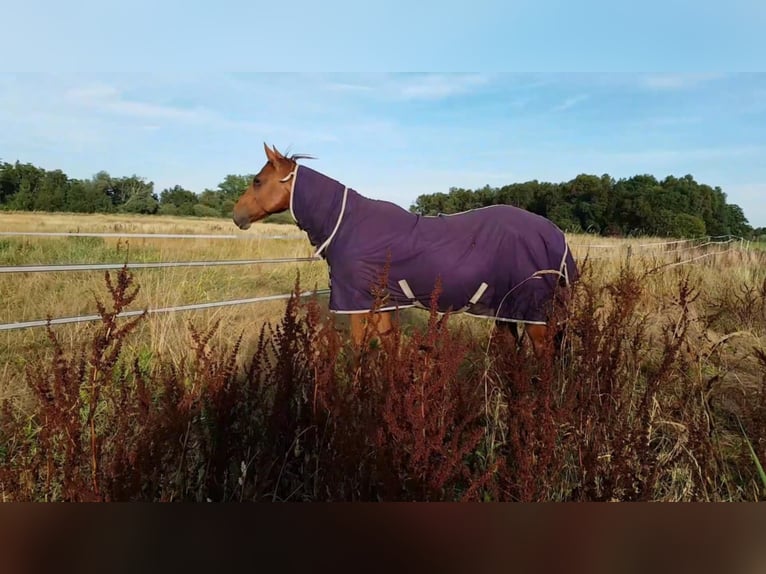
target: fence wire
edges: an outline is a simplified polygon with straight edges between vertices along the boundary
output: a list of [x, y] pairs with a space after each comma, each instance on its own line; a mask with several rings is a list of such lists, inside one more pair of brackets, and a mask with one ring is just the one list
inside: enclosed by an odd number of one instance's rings
[[5, 231], [0, 233], [0, 236], [13, 237], [11, 236], [44, 237], [90, 237], [113, 238], [146, 238], [169, 239], [216, 239], [239, 240], [256, 240], [267, 239], [271, 240], [282, 239], [301, 239], [306, 236], [299, 234], [277, 235], [261, 235], [255, 234], [243, 235], [221, 234], [173, 234], [151, 233], [83, 232], [29, 232]]
[[[322, 260], [318, 257], [303, 257], [301, 258], [281, 258], [244, 260], [132, 263], [33, 265], [7, 266], [0, 267], [0, 274], [88, 271], [103, 270], [116, 270], [126, 267], [130, 269], [144, 269], [186, 267], [203, 267], [237, 265], [251, 265], [308, 262]], [[744, 243], [744, 239], [729, 235], [725, 235], [664, 242], [654, 242], [635, 245], [579, 244], [570, 244], [575, 249], [625, 249], [631, 252], [633, 248], [640, 249], [668, 245], [682, 245], [695, 241], [703, 241], [703, 244], [689, 247], [681, 247], [661, 253], [663, 255], [672, 255], [680, 252], [703, 248], [712, 245], [729, 245], [728, 249], [705, 254], [682, 261], [665, 264], [655, 268], [653, 272], [692, 263], [709, 257], [736, 251], [732, 244], [736, 242]], [[0, 236], [87, 237], [115, 237], [209, 239], [290, 239], [303, 237], [298, 235], [264, 236], [161, 234], [23, 232], [0, 232]], [[133, 317], [146, 313], [150, 315], [221, 307], [289, 299], [293, 294], [274, 295], [206, 303], [201, 303], [137, 311], [126, 311], [116, 315], [120, 317]], [[0, 331], [6, 331], [46, 326], [96, 321], [102, 318], [98, 315], [70, 317], [0, 324]], [[304, 292], [299, 297], [329, 294], [329, 289]]]
[[[125, 311], [115, 315], [120, 318], [134, 317], [144, 314], [151, 315], [185, 311], [206, 309], [289, 299], [293, 293], [282, 294], [215, 302], [201, 303], [168, 307], [156, 309]], [[71, 317], [0, 324], [0, 331], [7, 331], [39, 327], [44, 327], [48, 325], [58, 325], [102, 320], [100, 315], [88, 315]], [[324, 295], [329, 294], [329, 289], [301, 292], [298, 297], [307, 297], [315, 295]]]
[[118, 270], [124, 267], [128, 269], [147, 269], [193, 267], [204, 267], [227, 266], [310, 262], [322, 260], [318, 257], [303, 257], [299, 258], [283, 258], [240, 260], [196, 261], [166, 262], [86, 264], [27, 265], [9, 266], [0, 266], [0, 274], [9, 273], [31, 273], [88, 271], [105, 270]]

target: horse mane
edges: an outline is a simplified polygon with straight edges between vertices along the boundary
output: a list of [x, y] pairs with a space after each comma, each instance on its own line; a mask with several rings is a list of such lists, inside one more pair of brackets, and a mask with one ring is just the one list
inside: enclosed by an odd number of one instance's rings
[[284, 157], [289, 160], [297, 163], [298, 160], [307, 159], [318, 159], [312, 155], [306, 154], [302, 154], [298, 153], [290, 154], [289, 148], [285, 152]]
[[288, 158], [288, 159], [295, 162], [302, 159], [317, 159], [316, 157], [311, 155], [305, 154], [293, 154], [286, 157]]

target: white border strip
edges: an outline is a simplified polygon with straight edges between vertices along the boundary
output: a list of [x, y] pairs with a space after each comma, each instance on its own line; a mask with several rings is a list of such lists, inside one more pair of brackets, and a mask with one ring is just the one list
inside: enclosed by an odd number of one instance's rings
[[291, 182], [290, 191], [290, 195], [289, 210], [292, 217], [294, 221], [298, 222], [298, 219], [295, 215], [293, 207], [295, 191], [295, 187], [297, 179], [299, 164], [296, 163], [295, 168], [293, 172], [293, 177]]
[[[138, 316], [145, 312], [149, 315], [183, 311], [206, 309], [237, 305], [289, 299], [293, 294], [283, 294], [225, 301], [177, 306], [155, 309], [128, 311], [120, 313], [117, 317], [122, 318]], [[101, 315], [89, 315], [63, 318], [12, 323], [0, 324], [0, 331], [6, 331], [44, 326], [96, 321], [101, 320]], [[329, 293], [329, 289], [310, 291], [299, 294], [299, 297], [307, 297], [315, 295], [324, 295]]]
[[330, 235], [320, 247], [315, 251], [314, 256], [317, 257], [324, 251], [331, 242], [338, 230], [342, 221], [345, 212], [348, 196], [349, 188], [345, 186], [342, 199], [341, 207], [338, 219]]
[[146, 269], [192, 267], [205, 267], [288, 263], [309, 262], [320, 261], [319, 257], [305, 257], [301, 258], [284, 258], [241, 260], [204, 261], [168, 262], [126, 263], [86, 264], [25, 265], [15, 266], [0, 266], [0, 274], [15, 273], [59, 272], [110, 270], [119, 270], [125, 267], [129, 269]]

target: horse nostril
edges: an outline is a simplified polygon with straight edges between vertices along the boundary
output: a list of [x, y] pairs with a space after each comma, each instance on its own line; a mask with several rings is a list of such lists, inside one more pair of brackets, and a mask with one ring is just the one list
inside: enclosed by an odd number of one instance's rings
[[237, 213], [235, 210], [232, 215], [232, 219], [235, 224], [241, 229], [246, 229], [250, 226], [249, 217], [245, 214]]

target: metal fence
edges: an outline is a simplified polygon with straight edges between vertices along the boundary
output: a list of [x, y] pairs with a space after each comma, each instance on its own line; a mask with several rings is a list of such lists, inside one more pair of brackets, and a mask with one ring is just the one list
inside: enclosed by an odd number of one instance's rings
[[[24, 265], [0, 266], [0, 274], [31, 273], [81, 272], [127, 269], [147, 269], [193, 267], [203, 267], [297, 263], [319, 261], [320, 257], [295, 257], [288, 258], [253, 259], [243, 260], [152, 262], [81, 264]], [[97, 237], [120, 238], [194, 239], [251, 240], [302, 239], [304, 235], [220, 235], [212, 234], [208, 235], [140, 233], [22, 232], [0, 232], [0, 236], [45, 237]], [[152, 309], [121, 312], [117, 317], [131, 317], [143, 314], [152, 315], [223, 307], [289, 299], [293, 294], [287, 293], [223, 301], [191, 304]], [[97, 321], [102, 318], [98, 315], [77, 316], [0, 324], [0, 331], [7, 331], [66, 324]], [[329, 294], [329, 290], [318, 290], [301, 293], [300, 297]]]
[[[589, 258], [591, 249], [600, 250], [624, 249], [628, 258], [638, 250], [646, 250], [657, 255], [676, 255], [697, 249], [705, 249], [715, 245], [725, 248], [700, 255], [695, 255], [683, 260], [670, 262], [657, 267], [655, 271], [693, 263], [708, 258], [743, 249], [749, 249], [750, 242], [739, 237], [729, 236], [709, 236], [684, 240], [630, 244], [569, 244], [576, 249], [585, 249]], [[0, 266], [0, 274], [29, 273], [80, 272], [126, 269], [144, 269], [276, 264], [320, 261], [320, 257], [308, 257], [211, 261], [141, 262], [127, 263], [77, 264], [27, 265]], [[124, 233], [50, 232], [0, 232], [0, 236], [67, 237], [93, 237], [126, 238], [253, 240], [302, 239], [303, 235], [201, 235], [179, 234]], [[117, 317], [129, 317], [141, 315], [145, 312], [149, 315], [205, 309], [289, 299], [293, 294], [289, 293], [215, 302], [200, 303], [137, 311], [125, 311]], [[80, 316], [0, 324], [0, 331], [5, 331], [101, 320], [99, 315]], [[327, 289], [301, 293], [301, 297], [329, 294]]]

